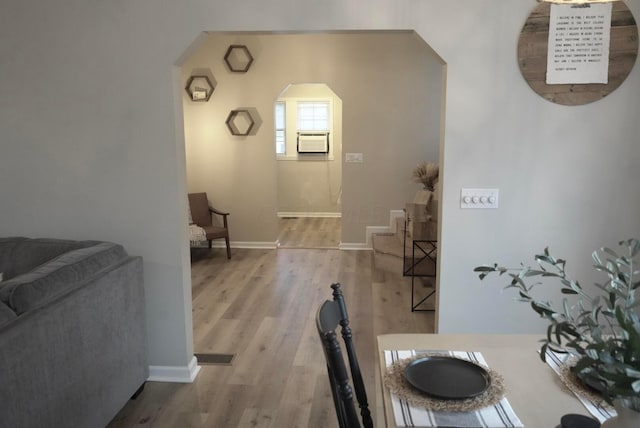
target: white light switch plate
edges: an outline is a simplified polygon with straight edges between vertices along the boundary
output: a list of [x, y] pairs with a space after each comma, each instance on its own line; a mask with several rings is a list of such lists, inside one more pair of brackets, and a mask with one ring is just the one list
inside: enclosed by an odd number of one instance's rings
[[463, 209], [497, 209], [499, 200], [499, 189], [479, 188], [462, 188], [461, 191], [460, 207]]
[[363, 153], [346, 153], [345, 156], [345, 162], [348, 163], [363, 163]]

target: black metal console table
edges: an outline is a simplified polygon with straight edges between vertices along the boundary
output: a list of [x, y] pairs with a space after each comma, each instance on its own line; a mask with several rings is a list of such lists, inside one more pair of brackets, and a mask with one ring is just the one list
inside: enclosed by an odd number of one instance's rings
[[422, 309], [419, 307], [435, 294], [435, 283], [433, 283], [433, 289], [425, 296], [421, 298], [416, 302], [417, 298], [415, 296], [416, 289], [415, 282], [416, 278], [436, 278], [437, 240], [411, 240], [411, 255], [406, 254], [408, 249], [406, 232], [405, 231], [404, 242], [404, 254], [403, 275], [411, 278], [411, 311], [433, 311], [436, 309]]

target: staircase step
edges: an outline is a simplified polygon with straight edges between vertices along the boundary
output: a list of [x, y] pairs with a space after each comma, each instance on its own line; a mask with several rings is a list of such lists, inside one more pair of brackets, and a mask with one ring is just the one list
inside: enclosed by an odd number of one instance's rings
[[374, 234], [372, 237], [372, 243], [374, 255], [374, 266], [378, 269], [397, 274], [402, 274], [403, 264], [403, 246], [398, 240], [394, 234]]
[[[400, 274], [411, 271], [415, 276], [435, 276], [436, 268], [434, 261], [424, 255], [422, 251], [416, 250], [415, 259], [411, 258], [414, 250], [409, 241], [406, 249], [396, 238], [394, 234], [373, 234], [372, 240], [374, 255], [374, 262], [377, 268]], [[435, 252], [431, 256], [436, 257]], [[430, 248], [425, 246], [426, 249]]]
[[405, 224], [405, 218], [397, 218], [396, 221], [396, 231], [395, 236], [400, 244], [404, 246], [404, 237], [406, 233]]
[[375, 252], [381, 253], [390, 255], [402, 258], [404, 253], [403, 244], [397, 238], [396, 234], [373, 234], [372, 237], [372, 245]]
[[[397, 274], [403, 274], [405, 267], [410, 266], [411, 262], [411, 247], [404, 248], [403, 242], [397, 239], [396, 234], [374, 234], [372, 237], [372, 244], [374, 255], [374, 263], [377, 268]], [[410, 257], [405, 259], [405, 255]]]

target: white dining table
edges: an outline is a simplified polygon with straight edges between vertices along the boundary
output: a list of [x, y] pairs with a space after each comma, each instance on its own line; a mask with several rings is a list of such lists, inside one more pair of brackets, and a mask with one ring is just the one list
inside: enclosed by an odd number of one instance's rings
[[540, 359], [538, 351], [540, 347], [539, 341], [544, 335], [500, 334], [481, 335], [415, 334], [390, 334], [377, 336], [377, 341], [381, 383], [386, 424], [388, 428], [396, 427], [392, 408], [390, 391], [382, 381], [386, 368], [384, 354], [384, 350], [437, 350], [481, 352], [488, 365], [503, 376], [506, 388], [506, 397], [524, 426], [528, 428], [553, 428], [560, 425], [560, 420], [563, 415], [573, 413], [589, 416], [589, 412], [575, 396], [562, 382], [556, 373]]

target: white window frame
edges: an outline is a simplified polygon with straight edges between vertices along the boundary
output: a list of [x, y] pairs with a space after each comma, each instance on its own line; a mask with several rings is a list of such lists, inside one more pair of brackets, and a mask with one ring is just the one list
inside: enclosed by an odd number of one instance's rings
[[[286, 114], [286, 101], [276, 101], [274, 105], [274, 137], [276, 156], [287, 156], [287, 144], [286, 131], [287, 127]], [[278, 107], [282, 106], [282, 116], [283, 117], [279, 118], [278, 111]], [[280, 120], [281, 119], [282, 123], [282, 127], [278, 127]], [[281, 136], [281, 142], [280, 139], [280, 134]]]
[[331, 103], [327, 100], [318, 100], [316, 101], [297, 101], [296, 105], [297, 117], [297, 132], [313, 131], [329, 132], [331, 124]]

